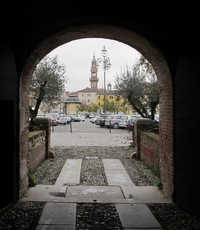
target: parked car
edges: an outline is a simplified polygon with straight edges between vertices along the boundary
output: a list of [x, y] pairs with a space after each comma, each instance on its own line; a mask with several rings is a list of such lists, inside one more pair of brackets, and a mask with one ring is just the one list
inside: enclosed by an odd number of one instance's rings
[[153, 121], [153, 127], [155, 128], [159, 128], [159, 116], [160, 115], [156, 114]]
[[46, 114], [50, 117], [52, 117], [50, 118], [58, 123], [56, 124], [61, 124], [65, 125], [70, 123], [71, 122], [71, 118], [69, 117], [64, 113], [53, 112], [51, 113]]
[[132, 131], [134, 126], [134, 122], [138, 119], [142, 117], [139, 115], [133, 115], [128, 119], [127, 124], [127, 129], [130, 131]]
[[63, 115], [58, 117], [60, 118], [57, 120], [58, 124], [64, 124], [62, 125], [70, 124], [71, 120], [71, 118], [69, 116]]
[[119, 128], [119, 123], [122, 117], [122, 115], [116, 114], [115, 115], [111, 115], [106, 118], [105, 121], [105, 126], [108, 128], [112, 128], [116, 129]]
[[105, 122], [106, 118], [111, 114], [100, 114], [96, 119], [95, 124], [101, 126], [99, 127], [104, 127], [105, 126]]
[[85, 122], [85, 116], [81, 115], [76, 115], [77, 118], [80, 118], [80, 122], [81, 121]]
[[52, 116], [50, 115], [52, 114], [46, 114], [45, 116], [49, 118], [51, 122], [51, 126], [57, 126], [58, 125], [57, 118]]
[[122, 116], [119, 122], [119, 128], [126, 129], [127, 129], [127, 122], [131, 117], [133, 115], [122, 115]]
[[71, 119], [72, 122], [80, 122], [81, 120], [81, 118], [75, 114], [71, 115], [68, 115]]
[[87, 117], [90, 119], [95, 117], [95, 114], [91, 114]]
[[93, 124], [95, 124], [97, 117], [97, 116], [90, 118], [90, 122]]

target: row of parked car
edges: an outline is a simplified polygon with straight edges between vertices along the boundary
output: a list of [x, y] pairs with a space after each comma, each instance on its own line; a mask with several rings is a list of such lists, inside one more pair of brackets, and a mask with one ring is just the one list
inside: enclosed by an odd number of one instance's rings
[[100, 126], [101, 127], [113, 128], [116, 129], [121, 128], [125, 128], [129, 130], [133, 129], [131, 124], [137, 119], [142, 117], [139, 115], [133, 115], [109, 114], [102, 114], [98, 116], [91, 119], [90, 121], [95, 124]]
[[42, 114], [42, 115], [40, 114], [39, 116], [44, 116], [48, 117], [51, 121], [51, 125], [53, 126], [57, 126], [59, 124], [64, 124], [62, 125], [70, 124], [72, 122], [79, 122], [83, 121], [83, 122], [85, 121], [85, 117], [80, 115], [67, 115], [63, 113], [60, 113], [54, 112], [52, 113]]
[[58, 126], [56, 125], [61, 124], [65, 125], [70, 123], [71, 122], [71, 118], [67, 116], [63, 113], [48, 113], [44, 115], [49, 118], [51, 121], [51, 125], [54, 126]]
[[[133, 125], [136, 120], [140, 118], [143, 118], [138, 114], [127, 115], [123, 114], [124, 115], [116, 114], [101, 114], [101, 115], [91, 118], [91, 122], [102, 127], [112, 128], [116, 129], [120, 128], [127, 129], [130, 131], [133, 129]], [[159, 115], [156, 115], [154, 120], [153, 123], [154, 126], [157, 127], [159, 126]]]

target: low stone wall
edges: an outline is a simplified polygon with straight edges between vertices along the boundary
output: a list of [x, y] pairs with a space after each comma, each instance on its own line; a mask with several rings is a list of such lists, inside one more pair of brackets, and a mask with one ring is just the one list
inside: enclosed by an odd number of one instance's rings
[[156, 175], [160, 176], [160, 164], [159, 143], [159, 128], [155, 131], [152, 120], [147, 118], [141, 118], [137, 120], [136, 120], [134, 124], [133, 125], [132, 138], [133, 136], [133, 146], [135, 147], [136, 151], [134, 157], [142, 161], [150, 168], [154, 171]]
[[157, 173], [159, 172], [159, 164], [160, 160], [159, 151], [159, 134], [149, 131], [145, 131], [147, 132], [140, 132], [140, 142], [138, 143], [140, 151], [139, 156], [140, 154], [140, 159], [154, 171]]
[[49, 157], [50, 142], [51, 136], [51, 127], [50, 120], [46, 117], [37, 117], [39, 118], [35, 118], [32, 127], [32, 131], [29, 132], [29, 151], [27, 157], [28, 172], [29, 171], [34, 171], [36, 168], [44, 159]]
[[39, 131], [35, 131], [29, 132], [29, 150], [27, 158], [28, 168], [29, 171], [34, 171], [37, 166], [45, 159], [46, 155], [46, 132], [43, 130], [37, 130]]

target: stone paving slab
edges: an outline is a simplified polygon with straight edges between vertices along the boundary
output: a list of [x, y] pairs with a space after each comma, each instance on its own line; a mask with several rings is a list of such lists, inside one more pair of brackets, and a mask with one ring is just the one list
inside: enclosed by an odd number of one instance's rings
[[75, 230], [76, 228], [75, 226], [69, 225], [38, 225], [36, 229], [37, 230]]
[[107, 180], [109, 185], [116, 186], [135, 186], [135, 185], [131, 179], [123, 165], [119, 159], [102, 159], [104, 167]]
[[36, 185], [35, 187], [29, 188], [28, 192], [27, 193], [21, 200], [22, 201], [33, 201], [52, 202], [75, 203], [110, 203], [127, 203], [134, 202], [134, 200], [130, 200], [126, 199], [125, 198], [122, 191], [120, 187], [111, 187], [97, 186], [93, 189], [93, 186], [87, 187], [89, 186], [70, 186], [68, 190], [68, 186], [43, 185]]
[[102, 160], [104, 167], [105, 170], [112, 170], [110, 169], [115, 170], [125, 170], [124, 166], [123, 165], [119, 159], [102, 159]]
[[112, 186], [135, 186], [135, 185], [127, 173], [126, 170], [105, 170], [106, 177], [108, 182], [109, 186], [111, 185]]
[[149, 209], [145, 204], [115, 204], [116, 207], [121, 221], [124, 229], [153, 229], [151, 228], [159, 229], [157, 228], [161, 229], [161, 227], [159, 223], [153, 215]]
[[[58, 203], [46, 203], [39, 221], [36, 230], [56, 230], [54, 229], [63, 230], [76, 230], [76, 203]], [[115, 204], [118, 213], [124, 230], [129, 229], [129, 230], [134, 229], [134, 230], [139, 229], [162, 229], [159, 223], [145, 204], [117, 203], [119, 204]]]
[[50, 228], [55, 229], [58, 229], [54, 226], [57, 225], [61, 228], [59, 229], [75, 229], [76, 223], [76, 204], [68, 203], [46, 203], [45, 205], [36, 230], [46, 229]]
[[29, 188], [26, 195], [20, 200], [23, 201], [34, 201], [51, 202], [66, 201], [65, 196], [67, 188], [67, 186], [63, 186], [47, 185], [36, 185], [36, 186]]
[[68, 185], [78, 185], [80, 182], [80, 177], [81, 167], [82, 159], [67, 159], [56, 181], [55, 185], [65, 186]]
[[115, 199], [124, 199], [124, 197], [121, 188], [117, 186], [77, 186], [71, 186], [67, 188], [66, 196], [64, 196], [68, 199], [79, 198], [79, 199], [83, 199], [88, 198], [96, 200], [101, 199], [110, 199], [108, 198]]
[[134, 200], [134, 203], [172, 203], [172, 202], [169, 198], [165, 198], [161, 190], [159, 190], [157, 186], [122, 186], [121, 188], [126, 199], [130, 199]]

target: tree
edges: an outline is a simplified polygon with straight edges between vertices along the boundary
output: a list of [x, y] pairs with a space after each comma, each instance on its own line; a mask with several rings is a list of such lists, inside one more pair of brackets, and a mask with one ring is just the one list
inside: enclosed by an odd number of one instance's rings
[[156, 113], [156, 108], [159, 103], [159, 92], [156, 75], [152, 67], [148, 61], [142, 56], [134, 63], [132, 69], [126, 67], [124, 72], [116, 76], [115, 81], [115, 88], [118, 94], [120, 94], [123, 98], [127, 99], [132, 106], [134, 110], [138, 113], [143, 117], [154, 119], [155, 111]]
[[81, 104], [77, 107], [78, 109], [78, 111], [83, 112], [88, 112], [86, 113], [95, 112], [96, 113], [99, 108], [100, 107], [96, 104], [94, 103], [90, 104], [86, 105], [88, 104]]
[[40, 106], [42, 101], [50, 105], [54, 105], [52, 104], [57, 101], [60, 97], [60, 95], [64, 88], [64, 86], [67, 81], [65, 74], [66, 72], [66, 68], [64, 64], [60, 65], [58, 64], [58, 60], [57, 56], [51, 57], [47, 55], [40, 62], [37, 66], [34, 72], [30, 82], [30, 91], [34, 96], [35, 102], [36, 100], [35, 108], [28, 107], [30, 111], [31, 123], [33, 120], [37, 115]]

